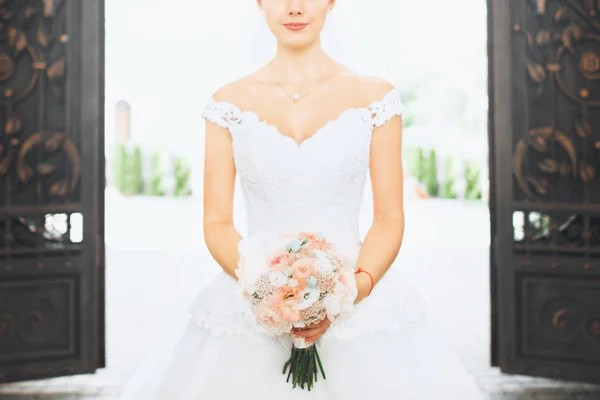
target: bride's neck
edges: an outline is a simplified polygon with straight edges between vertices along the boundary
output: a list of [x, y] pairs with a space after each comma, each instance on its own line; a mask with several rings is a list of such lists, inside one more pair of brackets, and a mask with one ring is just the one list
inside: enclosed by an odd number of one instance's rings
[[331, 61], [330, 57], [325, 53], [318, 42], [301, 49], [296, 49], [282, 46], [278, 46], [277, 53], [270, 62], [271, 74], [274, 80], [291, 84], [317, 80], [325, 73]]

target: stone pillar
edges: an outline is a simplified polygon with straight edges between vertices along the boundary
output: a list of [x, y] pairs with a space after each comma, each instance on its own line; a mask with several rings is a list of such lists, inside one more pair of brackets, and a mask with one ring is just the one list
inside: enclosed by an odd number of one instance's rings
[[130, 142], [131, 136], [131, 107], [128, 102], [124, 101], [119, 101], [116, 105], [116, 116], [115, 120], [116, 128], [116, 142], [119, 144], [126, 144]]

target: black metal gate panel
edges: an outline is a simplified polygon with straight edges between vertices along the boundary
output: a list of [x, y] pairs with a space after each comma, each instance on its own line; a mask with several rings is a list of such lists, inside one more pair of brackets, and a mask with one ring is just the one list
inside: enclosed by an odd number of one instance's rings
[[104, 107], [104, 9], [103, 0], [0, 0], [0, 382], [6, 382], [92, 372], [104, 365], [104, 145], [103, 141]]
[[600, 181], [597, 177], [600, 157], [600, 2], [595, 0], [489, 0], [490, 144], [492, 239], [491, 259], [492, 293], [492, 359], [504, 372], [579, 381], [600, 382]]

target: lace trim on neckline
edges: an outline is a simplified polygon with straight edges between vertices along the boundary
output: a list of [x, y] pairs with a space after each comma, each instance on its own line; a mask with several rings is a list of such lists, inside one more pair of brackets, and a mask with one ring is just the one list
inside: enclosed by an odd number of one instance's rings
[[324, 124], [313, 133], [300, 142], [290, 136], [285, 134], [275, 125], [270, 123], [265, 119], [260, 117], [257, 112], [250, 110], [243, 110], [236, 105], [230, 102], [222, 100], [218, 101], [211, 96], [202, 117], [210, 120], [223, 128], [229, 128], [234, 125], [241, 124], [247, 117], [252, 120], [262, 125], [272, 129], [286, 140], [290, 140], [299, 149], [309, 141], [317, 136], [328, 127], [344, 118], [345, 116], [354, 112], [358, 112], [363, 120], [367, 122], [371, 121], [374, 128], [382, 125], [395, 115], [402, 115], [405, 110], [401, 100], [400, 94], [397, 88], [393, 88], [380, 100], [373, 101], [369, 105], [365, 106], [350, 107], [342, 110], [336, 118], [327, 120]]

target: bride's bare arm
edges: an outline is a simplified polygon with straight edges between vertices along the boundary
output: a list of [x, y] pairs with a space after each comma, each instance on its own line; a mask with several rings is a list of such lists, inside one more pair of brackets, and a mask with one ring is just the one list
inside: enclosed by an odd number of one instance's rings
[[205, 242], [210, 253], [224, 271], [236, 279], [235, 272], [239, 258], [239, 253], [237, 247], [242, 238], [235, 228], [233, 222], [233, 208], [234, 188], [236, 173], [233, 156], [231, 135], [227, 129], [223, 128], [212, 122], [207, 120], [206, 128], [204, 174], [204, 205], [203, 226]]
[[[402, 146], [402, 120], [400, 116], [395, 116], [390, 120], [374, 130], [371, 145], [370, 168], [370, 176], [372, 185], [374, 214], [372, 224], [365, 237], [361, 250], [357, 265], [371, 274], [376, 284], [386, 272], [399, 253], [404, 233], [403, 174], [401, 150]], [[358, 292], [357, 303], [366, 297], [371, 287], [370, 277], [365, 273], [356, 274]]]

